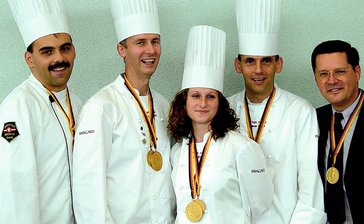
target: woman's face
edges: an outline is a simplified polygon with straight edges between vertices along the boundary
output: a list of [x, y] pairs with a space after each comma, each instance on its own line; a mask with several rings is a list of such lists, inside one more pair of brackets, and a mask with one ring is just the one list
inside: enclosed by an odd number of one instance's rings
[[210, 125], [218, 110], [219, 104], [219, 92], [216, 90], [208, 88], [190, 88], [187, 94], [186, 107], [187, 115], [191, 118], [193, 127], [197, 125], [207, 125], [207, 127]]

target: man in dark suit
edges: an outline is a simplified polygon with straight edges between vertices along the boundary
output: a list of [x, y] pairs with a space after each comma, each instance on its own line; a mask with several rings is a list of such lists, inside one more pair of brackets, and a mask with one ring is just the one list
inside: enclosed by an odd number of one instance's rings
[[359, 63], [359, 56], [358, 51], [346, 42], [338, 40], [331, 40], [319, 44], [313, 51], [311, 58], [311, 62], [315, 77], [316, 83], [322, 95], [330, 104], [321, 107], [317, 109], [317, 114], [320, 131], [318, 153], [318, 166], [323, 183], [325, 187], [325, 210], [328, 216], [328, 221], [330, 224], [337, 223], [364, 223], [364, 112], [363, 107], [364, 95], [358, 84], [360, 77], [361, 69]]

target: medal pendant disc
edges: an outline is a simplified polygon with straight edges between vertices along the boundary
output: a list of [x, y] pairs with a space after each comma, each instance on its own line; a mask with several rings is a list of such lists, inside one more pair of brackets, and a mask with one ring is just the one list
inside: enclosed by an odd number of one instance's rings
[[199, 200], [200, 202], [196, 201], [198, 200], [194, 200], [188, 204], [185, 211], [187, 219], [192, 222], [196, 222], [200, 221], [203, 215], [204, 209], [201, 205], [201, 203], [203, 201]]
[[339, 175], [340, 175], [338, 170], [334, 167], [330, 167], [327, 171], [326, 176], [326, 180], [327, 178], [328, 183], [332, 184], [336, 184], [337, 183], [339, 179]]
[[163, 159], [161, 154], [157, 151], [154, 151], [150, 150], [147, 155], [148, 163], [151, 167], [153, 170], [158, 171], [162, 168], [163, 163]]
[[205, 203], [201, 200], [197, 198], [197, 199], [194, 200], [198, 203], [199, 203], [203, 211], [204, 214], [206, 208]]
[[147, 162], [149, 166], [153, 166], [151, 165], [152, 163], [152, 156], [154, 152], [152, 151], [154, 150], [149, 150], [147, 154]]

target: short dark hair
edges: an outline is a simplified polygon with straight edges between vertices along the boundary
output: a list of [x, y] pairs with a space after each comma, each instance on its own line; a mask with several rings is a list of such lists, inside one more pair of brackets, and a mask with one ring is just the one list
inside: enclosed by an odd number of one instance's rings
[[27, 48], [26, 50], [28, 51], [26, 52], [33, 53], [33, 43], [35, 42], [32, 42]]
[[127, 48], [127, 43], [126, 45], [127, 38], [119, 42], [119, 44], [126, 48]]
[[[193, 130], [192, 126], [192, 122], [185, 109], [187, 99], [188, 89], [184, 89], [177, 94], [172, 102], [169, 113], [168, 126], [169, 131], [171, 135], [175, 138], [177, 142], [181, 142], [183, 137], [187, 138]], [[235, 130], [239, 127], [237, 123], [239, 119], [237, 118], [235, 113], [233, 109], [231, 109], [228, 100], [224, 97], [222, 93], [218, 92], [219, 104], [218, 110], [216, 114], [211, 123], [212, 133], [213, 137], [215, 140], [221, 137], [224, 137], [226, 133], [230, 130]]]
[[[279, 57], [279, 55], [274, 55], [275, 62], [276, 61], [278, 61]], [[241, 61], [241, 56], [244, 56], [242, 54], [238, 54], [237, 58], [238, 58], [239, 61]]]
[[311, 55], [311, 63], [313, 71], [315, 71], [316, 65], [316, 59], [318, 55], [323, 54], [327, 54], [340, 52], [346, 54], [348, 63], [354, 68], [358, 65], [359, 65], [359, 54], [357, 50], [348, 43], [344, 41], [340, 40], [330, 40], [321, 43], [315, 47]]

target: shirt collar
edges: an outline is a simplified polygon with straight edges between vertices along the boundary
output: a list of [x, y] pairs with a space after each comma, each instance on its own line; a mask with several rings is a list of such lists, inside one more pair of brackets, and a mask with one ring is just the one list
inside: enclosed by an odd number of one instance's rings
[[[358, 103], [361, 96], [361, 94], [363, 94], [361, 90], [359, 90], [359, 94], [355, 101], [347, 108], [343, 111], [341, 112], [343, 115], [344, 120], [344, 124], [346, 124], [355, 108]], [[332, 109], [333, 113], [337, 112], [339, 112], [335, 110], [333, 106]]]

